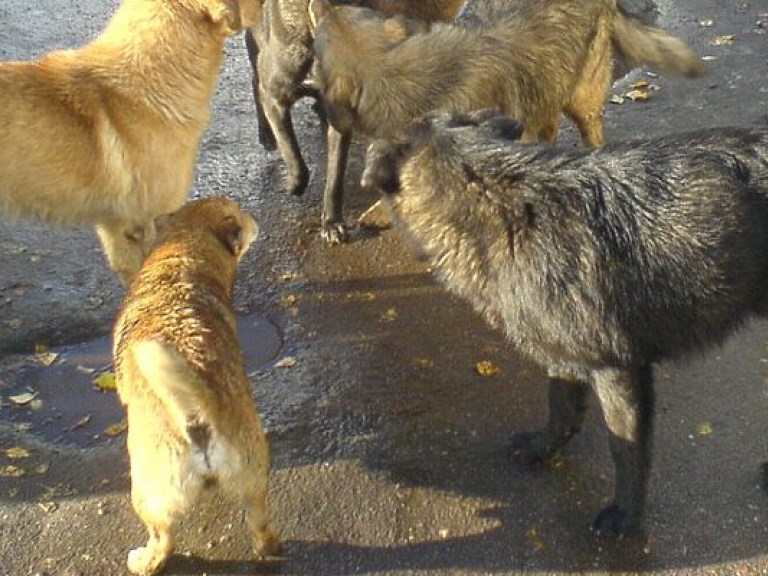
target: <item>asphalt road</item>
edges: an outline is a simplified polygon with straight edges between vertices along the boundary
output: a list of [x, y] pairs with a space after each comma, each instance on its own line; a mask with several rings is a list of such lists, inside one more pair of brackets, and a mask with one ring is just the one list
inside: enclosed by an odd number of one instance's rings
[[[599, 411], [592, 410], [585, 430], [553, 465], [533, 472], [516, 469], [504, 455], [509, 434], [542, 425], [547, 415], [542, 372], [519, 358], [461, 302], [445, 294], [398, 231], [354, 234], [351, 244], [328, 248], [318, 233], [325, 143], [306, 102], [298, 104], [297, 127], [313, 170], [311, 190], [300, 200], [281, 193], [281, 159], [258, 146], [246, 54], [240, 37], [230, 40], [192, 195], [228, 194], [256, 213], [264, 232], [243, 263], [235, 294], [256, 397], [267, 426], [273, 453], [272, 500], [275, 522], [286, 544], [284, 558], [260, 564], [252, 562], [241, 514], [215, 498], [206, 498], [181, 527], [178, 553], [168, 565], [168, 574], [515, 574], [639, 573], [646, 574], [768, 574], [768, 497], [761, 485], [760, 464], [768, 458], [768, 322], [753, 322], [724, 346], [697, 359], [658, 367], [656, 444], [648, 505], [647, 538], [615, 542], [595, 539], [587, 526], [612, 492], [612, 468]], [[96, 390], [90, 379], [109, 364], [107, 336], [123, 291], [106, 266], [91, 232], [0, 221], [0, 575], [110, 575], [123, 573], [126, 551], [144, 542], [144, 531], [130, 508], [124, 438], [118, 427], [123, 415], [114, 394]], [[711, 73], [701, 80], [650, 78], [659, 88], [646, 103], [606, 104], [606, 140], [651, 136], [706, 126], [765, 124], [768, 118], [768, 0], [662, 0], [659, 24], [688, 40], [699, 54], [710, 57]], [[117, 4], [112, 0], [5, 0], [0, 6], [0, 59], [32, 58], [49, 49], [77, 45], [94, 36]], [[352, 220], [373, 201], [358, 191], [360, 146], [349, 169], [347, 213]], [[646, 74], [639, 69], [617, 83], [613, 93], [621, 96]], [[483, 377], [474, 368], [482, 359], [494, 363], [500, 373]], [[35, 395], [37, 410], [10, 400], [26, 392]], [[51, 366], [34, 351], [37, 343], [57, 354]], [[561, 142], [577, 146], [574, 128], [565, 124]]]

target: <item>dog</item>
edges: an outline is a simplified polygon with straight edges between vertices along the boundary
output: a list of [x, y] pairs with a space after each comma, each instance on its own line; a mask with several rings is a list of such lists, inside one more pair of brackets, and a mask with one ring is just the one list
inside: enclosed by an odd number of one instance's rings
[[127, 285], [139, 268], [153, 241], [153, 217], [175, 210], [183, 203], [191, 185], [200, 139], [209, 122], [209, 104], [214, 92], [226, 37], [260, 19], [260, 0], [124, 0], [100, 35], [81, 49], [52, 51], [37, 61], [0, 62], [0, 214], [38, 220], [61, 226], [94, 225], [110, 265]]
[[614, 501], [597, 515], [592, 527], [599, 533], [625, 535], [641, 532], [651, 457], [651, 433], [654, 407], [653, 364], [701, 351], [722, 341], [753, 315], [768, 316], [768, 128], [718, 128], [641, 141], [612, 144], [598, 151], [564, 149], [514, 142], [527, 132], [519, 122], [487, 109], [470, 115], [435, 113], [410, 125], [395, 138], [375, 141], [368, 150], [363, 178], [364, 188], [381, 192], [396, 218], [416, 240], [446, 287], [467, 300], [492, 324], [502, 327], [511, 344], [548, 370], [550, 419], [544, 430], [516, 436], [512, 442], [514, 458], [528, 465], [551, 458], [582, 426], [589, 388], [596, 392], [609, 433], [616, 474]]
[[[367, 9], [351, 7], [335, 8], [326, 0], [314, 0], [310, 3], [316, 60], [317, 81], [330, 124], [343, 134], [355, 131], [367, 138], [390, 138], [409, 121], [432, 110], [467, 112], [482, 108], [496, 108], [522, 121], [525, 127], [523, 141], [541, 140], [553, 144], [557, 136], [562, 111], [576, 123], [584, 143], [593, 148], [603, 145], [602, 116], [617, 58], [634, 65], [649, 64], [667, 72], [696, 77], [707, 71], [701, 60], [682, 41], [626, 15], [615, 0], [477, 0], [469, 3], [453, 24], [434, 24], [428, 32], [410, 32], [397, 21]], [[339, 203], [326, 213], [341, 214], [341, 193], [331, 197]]]
[[[257, 112], [259, 141], [268, 150], [279, 149], [287, 170], [287, 191], [298, 196], [305, 192], [309, 182], [309, 171], [301, 153], [292, 122], [291, 109], [294, 103], [302, 97], [320, 97], [310, 74], [314, 57], [308, 8], [309, 0], [266, 0], [263, 6], [263, 15], [258, 24], [246, 30], [245, 40], [252, 70], [253, 95]], [[348, 134], [340, 134], [332, 127], [327, 127], [328, 160], [326, 185], [324, 193], [321, 235], [331, 244], [346, 241], [346, 231], [342, 224], [341, 203], [340, 198], [343, 193], [343, 176], [351, 139]], [[423, 30], [433, 21], [450, 20], [457, 14], [465, 0], [352, 0], [353, 4], [366, 6], [389, 15], [399, 14], [417, 19], [410, 26]]]
[[268, 445], [260, 416], [255, 408], [236, 333], [235, 318], [230, 305], [237, 264], [256, 236], [258, 227], [252, 216], [240, 210], [235, 202], [219, 196], [191, 202], [171, 214], [157, 217], [157, 243], [131, 285], [114, 327], [114, 362], [118, 393], [127, 410], [128, 428], [127, 445], [130, 458], [132, 505], [149, 532], [148, 545], [128, 553], [128, 568], [135, 574], [154, 574], [160, 571], [174, 550], [174, 526], [195, 501], [204, 486], [216, 485], [243, 505], [257, 557], [277, 553], [280, 543], [270, 524], [266, 498], [270, 467]]

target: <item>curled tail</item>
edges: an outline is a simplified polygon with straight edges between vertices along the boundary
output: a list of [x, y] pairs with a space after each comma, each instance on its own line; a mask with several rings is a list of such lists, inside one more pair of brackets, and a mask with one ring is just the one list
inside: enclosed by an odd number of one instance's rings
[[131, 346], [130, 352], [149, 389], [157, 396], [169, 414], [178, 432], [187, 438], [189, 442], [206, 450], [213, 430], [209, 411], [215, 404], [216, 400], [213, 393], [180, 353], [170, 344], [156, 340], [143, 340]]
[[699, 57], [681, 40], [656, 27], [645, 25], [634, 19], [624, 14], [619, 10], [614, 21], [612, 39], [614, 47], [626, 60], [630, 65], [651, 65], [664, 72], [690, 77], [698, 77], [703, 75], [707, 72], [707, 68]]

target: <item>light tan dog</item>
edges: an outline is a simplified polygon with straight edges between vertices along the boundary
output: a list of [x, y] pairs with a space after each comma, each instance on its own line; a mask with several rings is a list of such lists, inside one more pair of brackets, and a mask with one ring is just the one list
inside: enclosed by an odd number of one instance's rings
[[257, 556], [271, 555], [279, 550], [279, 542], [270, 525], [266, 496], [270, 466], [268, 446], [236, 337], [235, 319], [230, 304], [237, 263], [257, 234], [256, 221], [230, 200], [219, 197], [191, 202], [172, 214], [157, 218], [157, 242], [131, 286], [116, 323], [114, 333], [115, 372], [119, 396], [127, 408], [128, 426], [127, 446], [130, 458], [133, 507], [149, 531], [147, 546], [130, 551], [127, 566], [135, 574], [153, 574], [161, 570], [174, 548], [174, 526], [206, 486], [216, 485], [243, 505]]
[[155, 216], [178, 209], [187, 196], [191, 183], [200, 140], [209, 120], [209, 104], [215, 88], [226, 38], [238, 29], [255, 24], [261, 16], [261, 0], [124, 0], [102, 33], [94, 41], [78, 49], [51, 52], [38, 61], [0, 62], [0, 213], [67, 226], [95, 225], [111, 267], [128, 283], [145, 257], [153, 238], [152, 222]]

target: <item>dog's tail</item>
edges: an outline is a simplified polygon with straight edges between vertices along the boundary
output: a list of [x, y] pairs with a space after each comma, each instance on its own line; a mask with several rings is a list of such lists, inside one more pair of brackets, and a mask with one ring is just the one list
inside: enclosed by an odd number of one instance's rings
[[630, 65], [651, 65], [664, 72], [676, 74], [688, 77], [698, 77], [703, 75], [707, 72], [707, 68], [699, 57], [681, 40], [656, 27], [643, 24], [618, 9], [613, 28], [612, 39], [614, 47]]
[[211, 439], [213, 431], [211, 414], [207, 413], [216, 403], [216, 398], [211, 390], [175, 348], [169, 344], [158, 340], [143, 340], [131, 346], [131, 353], [148, 387], [164, 406], [171, 418], [178, 432], [205, 452]]

